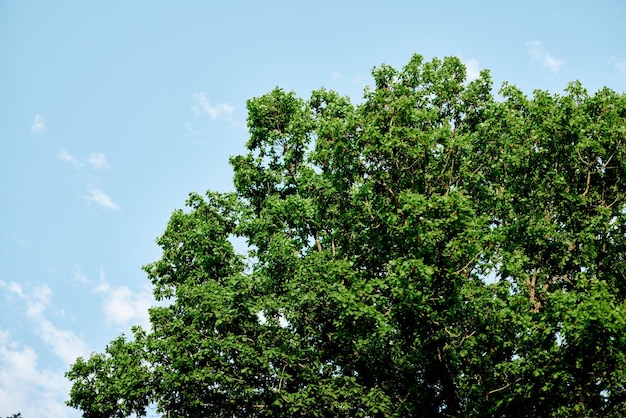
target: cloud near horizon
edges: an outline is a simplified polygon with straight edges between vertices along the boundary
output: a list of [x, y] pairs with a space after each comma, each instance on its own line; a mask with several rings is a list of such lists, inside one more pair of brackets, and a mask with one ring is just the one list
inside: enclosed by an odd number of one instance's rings
[[64, 370], [55, 370], [42, 367], [37, 354], [32, 348], [14, 340], [8, 331], [3, 331], [0, 327], [0, 404], [6, 414], [21, 412], [23, 417], [62, 418], [77, 416], [63, 404], [69, 393], [70, 383], [64, 376]]
[[64, 403], [69, 393], [70, 383], [64, 375], [70, 364], [74, 362], [78, 356], [87, 356], [90, 351], [84, 340], [69, 330], [58, 328], [48, 317], [48, 311], [51, 306], [52, 290], [46, 285], [27, 286], [14, 282], [5, 282], [0, 280], [0, 287], [24, 303], [24, 311], [33, 333], [39, 338], [62, 363], [62, 367], [45, 367], [41, 365], [40, 356], [36, 350], [11, 336], [10, 331], [0, 328], [0, 405], [4, 408], [3, 413], [9, 414], [21, 412], [24, 417], [62, 418], [77, 416]]
[[[46, 367], [41, 359], [43, 354], [21, 341], [15, 339], [8, 330], [0, 326], [0, 404], [3, 416], [19, 412], [25, 417], [60, 418], [76, 418], [79, 412], [72, 410], [65, 405], [72, 384], [63, 375], [79, 356], [87, 358], [91, 350], [83, 339], [70, 330], [60, 328], [50, 320], [53, 292], [47, 284], [30, 286], [14, 282], [7, 282], [0, 280], [0, 289], [23, 303], [23, 311], [33, 332], [58, 359], [62, 362], [62, 366]], [[131, 325], [141, 325], [146, 331], [150, 329], [148, 309], [156, 304], [149, 286], [135, 292], [126, 286], [115, 286], [106, 279], [102, 268], [98, 280], [92, 280], [81, 272], [80, 266], [76, 265], [74, 271], [74, 278], [79, 282], [89, 287], [92, 292], [102, 297], [102, 321], [109, 326], [126, 328]]]
[[540, 62], [542, 66], [548, 68], [552, 73], [556, 74], [564, 63], [564, 61], [556, 58], [547, 51], [543, 45], [541, 41], [530, 41], [526, 43], [528, 55], [530, 56], [532, 61]]

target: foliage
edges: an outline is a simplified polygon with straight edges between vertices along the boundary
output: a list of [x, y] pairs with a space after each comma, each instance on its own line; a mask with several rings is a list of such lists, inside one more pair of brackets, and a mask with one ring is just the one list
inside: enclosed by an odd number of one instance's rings
[[[77, 360], [67, 375], [73, 384], [68, 405], [82, 410], [86, 417], [144, 416], [147, 405], [155, 404], [164, 416], [335, 416], [339, 417], [468, 416], [626, 416], [626, 148], [626, 97], [605, 88], [590, 96], [579, 83], [570, 83], [563, 96], [536, 90], [531, 98], [507, 83], [496, 100], [487, 70], [471, 83], [465, 80], [465, 68], [457, 57], [426, 62], [416, 54], [401, 71], [384, 65], [373, 70], [374, 87], [365, 91], [363, 104], [357, 105], [329, 90], [317, 90], [306, 101], [280, 89], [248, 101], [249, 153], [231, 158], [236, 193], [190, 195], [188, 211], [175, 211], [159, 243], [163, 250], [162, 259], [145, 267], [157, 299], [170, 304], [150, 309], [152, 331], [135, 330], [133, 339], [116, 338], [104, 353]], [[235, 253], [230, 238], [245, 237], [251, 252], [246, 256]]]

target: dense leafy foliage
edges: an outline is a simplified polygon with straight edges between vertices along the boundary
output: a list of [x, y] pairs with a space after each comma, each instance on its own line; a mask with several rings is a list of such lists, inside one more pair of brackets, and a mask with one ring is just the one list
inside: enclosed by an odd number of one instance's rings
[[[68, 405], [81, 409], [86, 417], [143, 416], [152, 404], [165, 416], [343, 416], [347, 417], [462, 416], [626, 416], [626, 96], [605, 88], [590, 96], [579, 83], [571, 83], [562, 96], [536, 90], [531, 98], [507, 83], [495, 99], [488, 71], [467, 83], [463, 63], [454, 57], [426, 62], [416, 54], [401, 71], [384, 65], [373, 70], [374, 87], [365, 91], [363, 103], [357, 105], [331, 91], [318, 90], [306, 101], [280, 89], [248, 101], [249, 153], [231, 158], [236, 193], [190, 195], [188, 211], [175, 211], [159, 243], [163, 250], [162, 259], [145, 267], [157, 298], [167, 304], [151, 309], [151, 332], [135, 328], [133, 338], [119, 337], [102, 353], [78, 359], [66, 376], [74, 382]], [[248, 255], [235, 254], [231, 237], [244, 237], [251, 249]]]

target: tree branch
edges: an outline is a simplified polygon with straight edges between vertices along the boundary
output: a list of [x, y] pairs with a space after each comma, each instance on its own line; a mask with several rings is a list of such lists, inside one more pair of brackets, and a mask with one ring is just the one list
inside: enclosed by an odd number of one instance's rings
[[515, 381], [507, 383], [506, 385], [496, 389], [489, 391], [486, 396], [486, 399], [488, 399], [489, 395], [506, 389], [511, 386], [511, 385], [516, 383], [521, 380], [521, 376], [519, 379], [518, 377]]

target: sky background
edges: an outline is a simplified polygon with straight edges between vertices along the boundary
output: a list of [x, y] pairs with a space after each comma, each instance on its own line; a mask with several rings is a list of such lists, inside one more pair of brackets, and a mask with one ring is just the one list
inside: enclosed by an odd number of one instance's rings
[[247, 139], [245, 101], [279, 86], [308, 99], [312, 90], [325, 86], [359, 102], [365, 86], [372, 83], [370, 69], [383, 63], [400, 68], [417, 52], [428, 59], [453, 55], [463, 59], [471, 79], [482, 69], [490, 69], [496, 91], [504, 80], [529, 93], [538, 88], [560, 94], [570, 81], [579, 80], [592, 93], [605, 86], [619, 92], [626, 92], [626, 4], [623, 0], [502, 2], [498, 1], [219, 1], [0, 1], [0, 304], [0, 418], [21, 411], [24, 418], [79, 417], [80, 413], [65, 406], [70, 386], [63, 375], [77, 356], [103, 351], [108, 342], [134, 324], [147, 324], [147, 308], [153, 303], [150, 284], [140, 266], [159, 259], [160, 251], [154, 240], [163, 232], [172, 211], [183, 206], [190, 191], [233, 190], [228, 156], [242, 153]]

